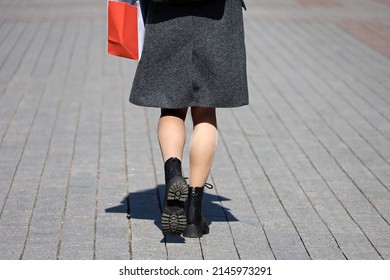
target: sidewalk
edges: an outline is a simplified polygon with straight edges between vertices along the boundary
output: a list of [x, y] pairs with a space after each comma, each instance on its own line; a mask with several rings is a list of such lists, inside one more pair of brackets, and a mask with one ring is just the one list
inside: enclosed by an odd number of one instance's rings
[[[253, 259], [390, 259], [390, 0], [246, 0], [245, 20], [250, 94], [250, 106], [219, 110], [219, 146], [209, 182], [215, 186], [204, 195], [205, 214], [210, 223], [210, 234], [200, 239], [163, 238], [159, 225], [164, 183], [163, 168], [156, 133], [159, 110], [137, 107], [127, 102], [136, 62], [106, 55], [106, 2], [94, 0], [5, 0], [0, 3], [0, 259], [154, 259]], [[184, 172], [188, 171], [188, 157], [184, 161]]]

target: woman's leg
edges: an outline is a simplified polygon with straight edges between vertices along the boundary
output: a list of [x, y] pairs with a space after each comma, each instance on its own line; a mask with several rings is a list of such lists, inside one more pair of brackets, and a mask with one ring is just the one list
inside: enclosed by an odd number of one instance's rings
[[184, 237], [195, 238], [199, 238], [209, 233], [209, 227], [207, 222], [202, 215], [202, 200], [204, 187], [212, 166], [215, 154], [217, 143], [217, 133], [216, 112], [214, 108], [207, 108], [195, 107], [191, 110], [194, 126], [190, 147], [190, 174], [189, 189], [186, 204], [186, 216], [187, 224], [183, 234]]
[[205, 184], [210, 172], [213, 162], [217, 145], [217, 141], [218, 133], [217, 129], [216, 108], [192, 107], [191, 112], [194, 126], [190, 144], [190, 164], [189, 185], [195, 187], [203, 187]]
[[188, 186], [186, 181], [182, 175], [182, 171], [181, 160], [186, 139], [185, 126], [185, 120], [187, 109], [162, 109], [158, 127], [158, 137], [164, 162], [165, 180], [165, 196], [161, 219], [162, 230], [164, 235], [180, 235], [184, 230], [186, 226], [185, 203], [188, 196]]
[[177, 158], [181, 160], [183, 155], [183, 151], [186, 139], [185, 120], [187, 112], [187, 107], [182, 109], [161, 109], [161, 114], [158, 125], [157, 132], [163, 160], [165, 162], [170, 158]]

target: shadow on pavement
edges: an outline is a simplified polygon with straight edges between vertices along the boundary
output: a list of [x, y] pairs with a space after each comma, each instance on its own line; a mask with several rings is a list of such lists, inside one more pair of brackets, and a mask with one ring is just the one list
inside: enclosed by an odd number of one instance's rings
[[[123, 198], [119, 205], [105, 209], [105, 212], [110, 213], [125, 213], [128, 219], [154, 220], [154, 224], [161, 230], [160, 219], [162, 203], [165, 191], [165, 185], [158, 185], [158, 187], [146, 189], [142, 191], [130, 193], [129, 195]], [[202, 206], [203, 214], [210, 225], [214, 222], [224, 222], [228, 221], [231, 222], [238, 221], [230, 211], [230, 209], [222, 206], [221, 202], [231, 200], [228, 198], [212, 194], [209, 194], [206, 189], [203, 196], [203, 204]], [[179, 236], [175, 237], [165, 237], [166, 242], [179, 243], [184, 243], [184, 238]], [[159, 201], [161, 196], [161, 202]], [[164, 243], [164, 237], [162, 241]]]

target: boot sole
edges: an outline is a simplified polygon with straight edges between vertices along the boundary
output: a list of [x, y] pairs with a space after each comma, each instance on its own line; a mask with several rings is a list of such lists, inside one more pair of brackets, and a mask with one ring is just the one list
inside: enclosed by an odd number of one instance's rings
[[176, 236], [182, 234], [186, 227], [185, 202], [187, 198], [188, 194], [188, 186], [184, 178], [180, 177], [175, 177], [177, 178], [172, 179], [167, 188], [167, 200], [165, 204], [164, 208], [162, 212], [161, 221], [162, 231], [164, 235], [169, 236]]

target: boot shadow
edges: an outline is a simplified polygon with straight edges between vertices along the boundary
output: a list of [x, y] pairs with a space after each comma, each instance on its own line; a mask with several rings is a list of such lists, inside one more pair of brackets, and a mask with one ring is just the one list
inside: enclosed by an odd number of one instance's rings
[[[105, 213], [120, 213], [125, 214], [128, 219], [153, 220], [155, 225], [161, 230], [161, 213], [163, 205], [165, 193], [165, 185], [158, 185], [158, 186], [140, 191], [131, 193], [127, 196], [123, 198], [119, 205], [105, 209]], [[214, 222], [231, 222], [238, 221], [236, 217], [232, 214], [228, 208], [222, 206], [220, 202], [229, 201], [229, 198], [208, 193], [207, 189], [205, 189], [202, 202], [202, 213], [210, 225]], [[160, 242], [175, 243], [184, 243], [185, 239], [180, 236], [176, 236], [172, 237], [166, 236]]]

